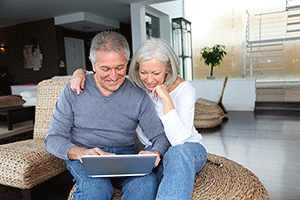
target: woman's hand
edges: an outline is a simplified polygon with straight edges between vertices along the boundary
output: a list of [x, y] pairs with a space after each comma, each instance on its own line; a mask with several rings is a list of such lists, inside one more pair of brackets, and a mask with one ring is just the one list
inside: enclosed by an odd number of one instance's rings
[[168, 90], [168, 87], [164, 85], [159, 85], [157, 86], [152, 90], [152, 94], [155, 99], [158, 100], [158, 96], [159, 97], [163, 100], [169, 98], [170, 98]]
[[156, 154], [157, 156], [154, 167], [153, 168], [157, 167], [161, 159], [160, 156], [161, 158], [161, 153], [159, 151], [153, 150], [149, 150], [151, 151], [140, 151], [139, 154]]
[[171, 98], [168, 91], [168, 87], [164, 85], [157, 85], [152, 91], [152, 95], [157, 101], [159, 96], [161, 98], [163, 102], [164, 114], [166, 114], [170, 111], [174, 109], [175, 109], [175, 107]]
[[71, 85], [70, 86], [71, 90], [77, 92], [77, 94], [79, 94], [83, 92], [84, 87], [86, 79], [86, 71], [82, 69], [77, 69], [73, 74], [71, 81]]

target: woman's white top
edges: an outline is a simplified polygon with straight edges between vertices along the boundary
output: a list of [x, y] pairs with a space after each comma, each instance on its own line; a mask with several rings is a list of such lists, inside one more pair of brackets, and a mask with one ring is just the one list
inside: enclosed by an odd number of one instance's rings
[[[194, 142], [201, 143], [202, 137], [194, 127], [194, 113], [196, 98], [196, 93], [193, 87], [187, 80], [181, 83], [169, 94], [173, 102], [175, 109], [172, 110], [165, 114], [164, 113], [162, 100], [160, 98], [157, 100], [153, 97], [151, 92], [147, 91], [154, 104], [158, 114], [164, 126], [165, 133], [168, 139], [172, 146], [173, 146], [187, 142]], [[142, 143], [146, 146], [151, 145], [151, 143], [143, 133], [143, 132], [139, 125], [136, 130], [138, 137]]]

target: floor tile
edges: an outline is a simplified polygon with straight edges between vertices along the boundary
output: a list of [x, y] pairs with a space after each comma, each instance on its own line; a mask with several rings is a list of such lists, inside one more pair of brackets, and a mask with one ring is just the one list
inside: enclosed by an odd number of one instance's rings
[[226, 157], [242, 165], [251, 171], [259, 178], [266, 188], [269, 194], [271, 200], [280, 200], [284, 199], [293, 200], [300, 199], [300, 151], [300, 118], [296, 117], [280, 116], [276, 117], [270, 116], [257, 116], [252, 112], [237, 112], [233, 111], [229, 113], [227, 122], [223, 123], [221, 129], [213, 131], [201, 133], [204, 138], [203, 143], [209, 153]]

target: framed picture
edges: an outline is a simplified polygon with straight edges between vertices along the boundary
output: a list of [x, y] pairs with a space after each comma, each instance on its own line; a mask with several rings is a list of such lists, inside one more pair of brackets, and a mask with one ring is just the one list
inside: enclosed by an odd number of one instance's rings
[[24, 54], [25, 67], [26, 69], [30, 69], [39, 70], [42, 66], [42, 56], [39, 45], [37, 44], [33, 44], [35, 45], [25, 45], [23, 50]]

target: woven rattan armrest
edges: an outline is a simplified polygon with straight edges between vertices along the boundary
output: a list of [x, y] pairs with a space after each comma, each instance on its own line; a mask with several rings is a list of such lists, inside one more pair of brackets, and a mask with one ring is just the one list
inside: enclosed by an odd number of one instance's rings
[[1, 156], [0, 169], [0, 184], [7, 185], [15, 187], [22, 189], [29, 189], [38, 184], [66, 170], [66, 165], [65, 161], [57, 158], [46, 151], [43, 141], [39, 140], [27, 140], [1, 145], [0, 158]]

